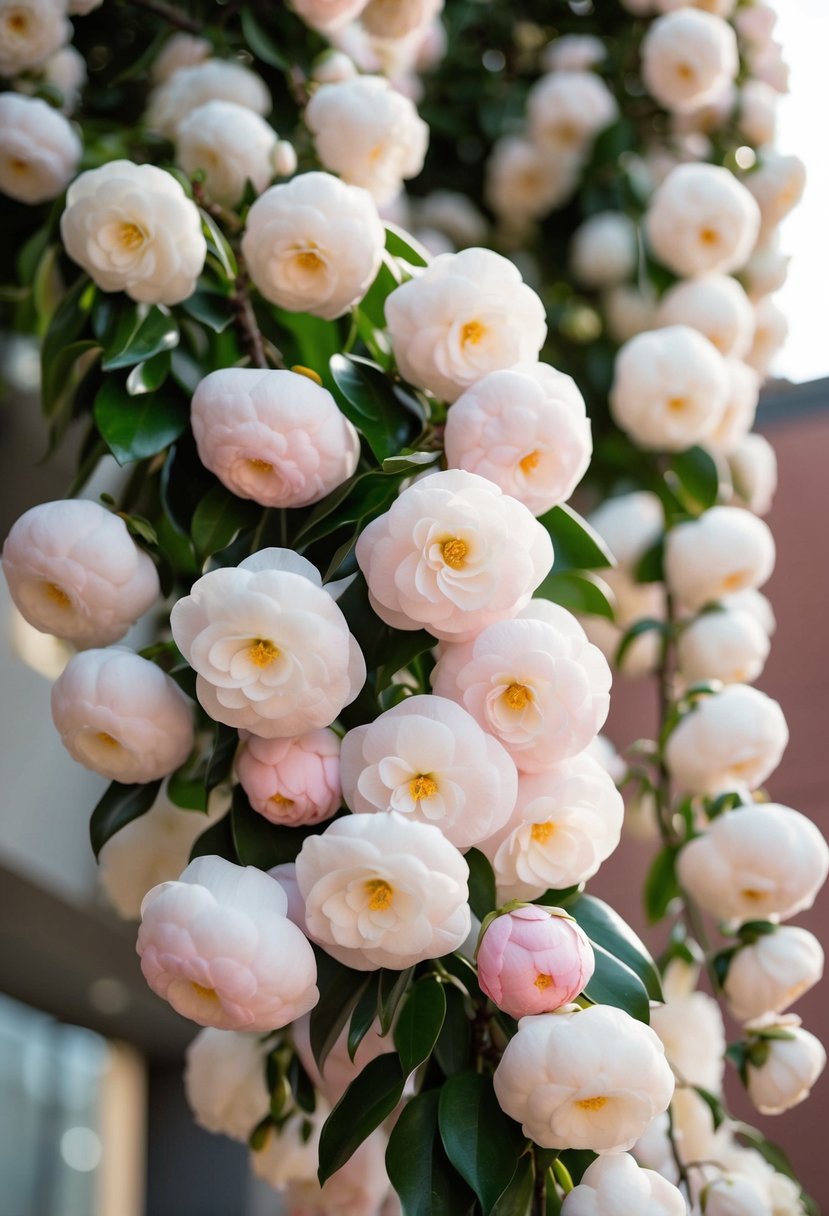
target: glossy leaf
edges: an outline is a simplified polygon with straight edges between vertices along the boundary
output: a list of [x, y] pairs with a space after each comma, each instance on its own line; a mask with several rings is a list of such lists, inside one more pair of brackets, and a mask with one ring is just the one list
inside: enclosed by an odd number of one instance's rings
[[371, 973], [359, 972], [345, 966], [318, 948], [316, 951], [320, 1000], [310, 1014], [310, 1044], [315, 1061], [321, 1070], [330, 1051], [372, 979]]
[[570, 569], [584, 569], [605, 568], [615, 565], [615, 560], [603, 539], [580, 515], [567, 504], [560, 504], [538, 518], [538, 522], [544, 526], [550, 535], [554, 546], [554, 569], [557, 574]]
[[496, 1098], [491, 1078], [470, 1070], [449, 1078], [441, 1090], [439, 1106], [439, 1127], [443, 1146], [451, 1163], [477, 1196], [485, 1214], [489, 1213], [511, 1182], [516, 1169], [516, 1161], [526, 1142], [518, 1126], [504, 1114]]
[[496, 887], [494, 874], [490, 863], [483, 853], [476, 849], [471, 849], [464, 855], [470, 870], [469, 881], [469, 902], [473, 912], [478, 919], [482, 921], [487, 914], [496, 908]]
[[295, 861], [305, 839], [328, 825], [324, 824], [313, 827], [292, 827], [271, 823], [252, 809], [242, 786], [235, 786], [233, 793], [231, 819], [235, 845], [241, 864], [255, 866], [261, 869], [269, 869], [277, 865]]
[[634, 622], [630, 627], [626, 629], [618, 645], [614, 659], [614, 666], [621, 668], [626, 656], [636, 640], [648, 633], [653, 632], [664, 634], [669, 631], [670, 627], [666, 622], [651, 618], [643, 618]]
[[394, 1041], [404, 1073], [408, 1076], [431, 1055], [443, 1024], [446, 1012], [446, 998], [443, 986], [434, 979], [425, 979], [413, 985], [403, 1005], [394, 1034]]
[[318, 1177], [321, 1185], [347, 1162], [359, 1146], [392, 1112], [402, 1096], [405, 1079], [397, 1055], [385, 1054], [372, 1060], [350, 1085], [325, 1122], [320, 1135]]
[[644, 907], [649, 923], [653, 924], [664, 916], [672, 900], [680, 895], [680, 891], [676, 874], [676, 862], [679, 850], [676, 846], [666, 846], [656, 855], [647, 874], [643, 890]]
[[197, 506], [192, 519], [192, 538], [198, 555], [203, 559], [227, 547], [242, 529], [254, 525], [262, 510], [256, 503], [238, 498], [220, 485], [210, 490]]
[[643, 983], [651, 999], [658, 1001], [664, 1000], [659, 972], [645, 945], [626, 922], [610, 905], [592, 895], [581, 895], [567, 904], [567, 911], [578, 923], [591, 941], [599, 944], [615, 957], [630, 967]]
[[364, 989], [352, 1013], [347, 1038], [347, 1049], [349, 1057], [353, 1063], [360, 1044], [376, 1021], [379, 981], [379, 972], [375, 972]]
[[230, 298], [219, 293], [205, 290], [198, 290], [179, 306], [186, 314], [215, 333], [222, 333], [233, 322], [233, 313]]
[[395, 225], [386, 223], [385, 247], [388, 253], [416, 267], [425, 267], [430, 262], [430, 256], [427, 250], [408, 233]]
[[584, 991], [591, 1000], [599, 1004], [609, 1005], [622, 1009], [633, 1017], [646, 1023], [649, 1021], [649, 996], [644, 984], [632, 969], [611, 954], [600, 945], [594, 942], [595, 971]]
[[217, 259], [221, 268], [228, 280], [235, 280], [238, 273], [238, 267], [234, 253], [226, 237], [210, 214], [206, 211], [199, 208], [204, 233], [207, 241], [208, 249]]
[[110, 371], [133, 366], [161, 353], [170, 351], [178, 344], [179, 336], [178, 325], [173, 317], [156, 306], [152, 306], [137, 328], [129, 336], [123, 346], [114, 350], [107, 348], [102, 361], [103, 370]]
[[694, 446], [686, 451], [673, 455], [665, 475], [666, 482], [685, 507], [695, 513], [699, 513], [713, 506], [717, 500], [719, 488], [719, 473], [715, 459], [704, 447]]
[[186, 405], [166, 386], [156, 392], [149, 392], [137, 397], [131, 396], [119, 378], [113, 376], [106, 379], [96, 395], [93, 412], [98, 431], [119, 464], [125, 464], [146, 458], [162, 451], [178, 438], [187, 427], [189, 418]]
[[412, 631], [393, 630], [384, 625], [387, 636], [387, 645], [379, 648], [384, 658], [377, 668], [375, 690], [378, 694], [390, 685], [394, 676], [420, 655], [434, 647], [436, 643], [435, 638], [424, 630]]
[[263, 62], [284, 72], [288, 72], [291, 64], [279, 50], [270, 37], [255, 18], [251, 9], [244, 7], [241, 12], [241, 19], [242, 31], [248, 46], [254, 56]]
[[466, 1013], [464, 997], [456, 987], [447, 985], [445, 994], [446, 998], [446, 1012], [442, 1028], [435, 1045], [434, 1053], [441, 1070], [448, 1077], [468, 1069], [471, 1043], [470, 1023]]
[[150, 810], [161, 788], [161, 779], [147, 783], [133, 784], [111, 783], [93, 810], [90, 822], [90, 840], [96, 860], [106, 842], [127, 824], [140, 817]]
[[201, 812], [206, 811], [207, 803], [207, 797], [202, 776], [190, 776], [186, 771], [180, 769], [172, 774], [168, 779], [166, 794], [169, 799], [173, 804], [185, 810]]
[[190, 852], [190, 861], [200, 856], [219, 856], [237, 864], [239, 860], [236, 853], [231, 824], [231, 815], [228, 813], [205, 830], [195, 841]]
[[[535, 1187], [535, 1175], [531, 1153], [525, 1152], [518, 1160], [515, 1172], [509, 1184], [491, 1210], [491, 1216], [531, 1216]], [[545, 1216], [550, 1216], [549, 1207]]]
[[536, 597], [548, 599], [567, 608], [572, 612], [602, 616], [612, 621], [614, 617], [612, 598], [607, 585], [597, 578], [590, 579], [569, 571], [548, 575], [534, 593]]
[[232, 763], [239, 745], [238, 731], [234, 728], [222, 723], [216, 723], [214, 730], [214, 739], [204, 778], [204, 785], [207, 795], [230, 774]]
[[410, 417], [402, 410], [394, 394], [391, 382], [377, 365], [368, 360], [357, 357], [335, 354], [330, 361], [330, 369], [341, 397], [340, 404], [343, 411], [359, 432], [363, 435], [379, 462], [397, 453], [411, 435]]
[[453, 1168], [444, 1151], [438, 1133], [439, 1090], [431, 1089], [417, 1095], [406, 1104], [392, 1131], [386, 1151], [386, 1166], [389, 1178], [402, 1204], [404, 1216], [467, 1216], [475, 1202], [473, 1194]]
[[379, 979], [377, 1010], [381, 1034], [385, 1035], [389, 1032], [393, 1024], [398, 1008], [409, 985], [413, 972], [413, 968], [408, 968], [402, 971], [383, 969], [380, 974]]
[[132, 396], [137, 396], [154, 391], [161, 387], [170, 371], [171, 363], [171, 355], [169, 351], [163, 351], [148, 360], [137, 364], [132, 368], [127, 378], [126, 385], [127, 392]]

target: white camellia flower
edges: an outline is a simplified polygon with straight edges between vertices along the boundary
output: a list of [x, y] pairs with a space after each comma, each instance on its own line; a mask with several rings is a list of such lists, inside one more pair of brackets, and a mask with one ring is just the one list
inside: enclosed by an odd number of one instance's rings
[[645, 1168], [654, 1170], [673, 1183], [678, 1183], [677, 1156], [685, 1164], [719, 1159], [721, 1138], [715, 1131], [711, 1109], [693, 1088], [677, 1086], [670, 1104], [670, 1122], [666, 1113], [657, 1117], [637, 1141], [632, 1151], [639, 1164]]
[[523, 1125], [524, 1133], [542, 1148], [589, 1148], [599, 1154], [627, 1152], [654, 1118], [668, 1108], [674, 1088], [674, 1078], [656, 1033], [615, 1006], [595, 1005], [576, 1012], [549, 1014], [521, 1018], [516, 1035], [510, 1040], [493, 1077], [496, 1096], [504, 1112]]
[[740, 89], [737, 121], [738, 129], [750, 144], [760, 147], [772, 143], [776, 137], [779, 95], [770, 85], [760, 79], [748, 79]]
[[400, 970], [458, 949], [470, 930], [466, 861], [438, 828], [391, 811], [386, 814], [356, 814], [335, 820], [322, 834], [306, 837], [296, 861], [296, 877], [306, 905], [308, 930], [312, 938], [339, 961], [357, 970], [372, 970], [383, 967]]
[[212, 101], [227, 101], [246, 107], [262, 117], [269, 114], [272, 107], [272, 99], [265, 83], [258, 75], [236, 60], [208, 59], [188, 66], [180, 67], [154, 89], [150, 96], [145, 122], [149, 129], [175, 142], [180, 125], [190, 112]]
[[515, 615], [528, 601], [551, 567], [553, 555], [549, 534], [524, 505], [505, 494], [490, 481], [461, 469], [434, 473], [406, 489], [387, 512], [366, 526], [357, 542], [355, 557], [368, 582], [370, 600], [375, 611], [392, 628], [411, 629], [426, 628], [438, 638], [460, 641], [469, 639], [490, 623]]
[[193, 583], [190, 594], [173, 605], [170, 624], [175, 642], [197, 674], [196, 693], [202, 705], [214, 719], [266, 738], [293, 736], [331, 724], [342, 709], [356, 697], [365, 680], [365, 661], [339, 607], [323, 586], [315, 566], [291, 550], [270, 547], [246, 559], [237, 567], [212, 570]]
[[785, 343], [788, 336], [789, 328], [788, 318], [781, 308], [772, 298], [767, 297], [755, 302], [755, 324], [754, 337], [751, 348], [746, 356], [746, 362], [764, 377], [768, 374], [774, 358]]
[[431, 191], [426, 197], [417, 200], [417, 221], [420, 226], [435, 229], [445, 234], [457, 247], [480, 245], [487, 235], [487, 222], [477, 207], [466, 195], [450, 190], [439, 189]]
[[640, 333], [626, 342], [617, 355], [609, 403], [614, 420], [639, 446], [654, 450], [681, 451], [703, 440], [716, 428], [726, 407], [730, 388], [729, 374], [722, 356], [706, 338], [686, 324]]
[[581, 754], [545, 772], [519, 776], [516, 808], [506, 824], [478, 846], [491, 861], [496, 879], [498, 904], [502, 904], [512, 899], [535, 900], [551, 889], [562, 889], [582, 882], [593, 876], [618, 845], [624, 814], [623, 799], [605, 769], [587, 754]]
[[156, 665], [122, 646], [87, 650], [73, 656], [51, 690], [52, 718], [66, 748], [78, 763], [120, 783], [147, 783], [170, 773], [186, 761], [193, 744], [193, 723], [190, 704], [173, 680]]
[[683, 848], [678, 861], [679, 881], [703, 908], [721, 920], [787, 919], [810, 907], [829, 871], [829, 847], [812, 820], [792, 809], [778, 804], [767, 803], [740, 807], [715, 819], [704, 835], [695, 838]]
[[749, 1097], [756, 1108], [764, 1115], [780, 1114], [805, 1100], [825, 1067], [826, 1052], [819, 1039], [801, 1027], [799, 1016], [789, 1015], [759, 1019], [744, 1028], [748, 1035], [749, 1044], [762, 1044], [764, 1050], [759, 1058], [753, 1061], [750, 1049], [747, 1067], [746, 1087]]
[[614, 97], [602, 79], [588, 71], [555, 71], [544, 76], [533, 85], [527, 99], [527, 120], [530, 137], [537, 145], [554, 154], [568, 153], [586, 154], [591, 143], [599, 133], [614, 122], [618, 116], [618, 106]]
[[536, 293], [522, 281], [520, 272], [511, 261], [489, 250], [475, 248], [436, 257], [425, 270], [390, 293], [384, 305], [388, 331], [400, 373], [411, 383], [451, 402], [489, 372], [536, 360], [547, 333], [544, 305]]
[[[388, 1132], [381, 1126], [365, 1139], [343, 1166], [328, 1178], [324, 1186], [320, 1187], [316, 1177], [316, 1154], [308, 1177], [303, 1180], [295, 1178], [284, 1187], [284, 1199], [286, 1216], [402, 1216], [402, 1210], [389, 1181], [385, 1166], [385, 1155], [388, 1143]], [[283, 1152], [278, 1141], [273, 1146], [271, 1141], [264, 1151], [270, 1152], [273, 1161], [281, 1161]], [[322, 1118], [329, 1112], [323, 1103]]]
[[341, 316], [362, 299], [373, 282], [382, 260], [386, 234], [369, 193], [327, 174], [312, 171], [270, 188], [255, 201], [249, 212], [241, 249], [255, 286], [267, 300], [291, 311], [307, 312], [329, 320]]
[[767, 525], [749, 512], [737, 507], [717, 506], [706, 511], [698, 518], [679, 524], [667, 533], [665, 545], [665, 577], [670, 590], [687, 609], [693, 611], [725, 595], [745, 589], [757, 589], [765, 583], [773, 571], [775, 560], [775, 547], [773, 537]]
[[315, 150], [323, 167], [349, 183], [366, 189], [379, 205], [388, 202], [398, 193], [404, 180], [414, 177], [421, 171], [428, 146], [429, 130], [410, 100], [392, 88], [387, 80], [379, 76], [360, 76], [341, 82], [321, 85], [313, 94], [305, 110], [304, 119], [313, 137]]
[[175, 32], [167, 40], [154, 60], [150, 71], [152, 82], [157, 85], [168, 79], [180, 69], [195, 66], [210, 58], [212, 51], [212, 46], [208, 39], [184, 32]]
[[55, 198], [64, 190], [75, 173], [82, 153], [82, 144], [74, 128], [61, 113], [42, 100], [7, 92], [0, 95], [0, 191], [19, 202], [35, 204]]
[[206, 257], [206, 245], [198, 209], [172, 175], [152, 165], [115, 160], [81, 174], [69, 187], [61, 220], [61, 235], [67, 252], [104, 291], [123, 291], [137, 302], [177, 304], [193, 294]]
[[671, 1183], [654, 1171], [640, 1168], [628, 1153], [599, 1156], [585, 1171], [579, 1184], [565, 1196], [561, 1210], [562, 1216], [613, 1216], [614, 1212], [636, 1213], [636, 1216], [686, 1216], [687, 1208], [683, 1194]]
[[393, 40], [404, 38], [417, 31], [425, 29], [444, 7], [444, 0], [369, 0], [368, 5], [363, 10], [360, 16], [361, 25], [374, 37]]
[[655, 327], [655, 317], [656, 301], [652, 294], [643, 292], [637, 284], [623, 284], [602, 292], [601, 305], [608, 333], [615, 342], [621, 344], [640, 333]]
[[246, 181], [251, 182], [257, 194], [262, 194], [274, 175], [273, 156], [277, 141], [276, 131], [255, 111], [231, 101], [213, 100], [190, 111], [178, 126], [176, 137], [176, 163], [189, 177], [202, 170], [206, 197], [229, 208], [238, 205], [243, 197]]
[[758, 203], [761, 215], [761, 235], [765, 236], [775, 229], [790, 211], [801, 201], [806, 183], [806, 169], [802, 160], [794, 155], [784, 155], [772, 149], [767, 149], [762, 152], [759, 166], [745, 178], [745, 185]]
[[680, 164], [671, 171], [652, 197], [645, 219], [645, 231], [654, 256], [677, 275], [690, 277], [711, 272], [728, 273], [739, 269], [747, 260], [756, 242], [760, 227], [760, 208], [748, 190], [725, 168], [709, 164]]
[[723, 1019], [718, 1002], [702, 991], [691, 991], [686, 994], [669, 996], [665, 1003], [652, 1009], [650, 1023], [663, 1045], [667, 1059], [680, 1083], [691, 1086], [698, 1086], [714, 1094], [721, 1093], [724, 1073], [726, 1041]]
[[723, 355], [741, 358], [751, 347], [755, 324], [754, 310], [744, 290], [734, 278], [720, 274], [710, 274], [677, 283], [662, 298], [657, 313], [658, 326], [686, 325], [703, 334]]
[[770, 510], [777, 485], [777, 460], [774, 448], [765, 436], [749, 432], [727, 456], [736, 496], [749, 510], [758, 515], [764, 515]]
[[720, 17], [698, 9], [683, 7], [660, 17], [649, 26], [642, 42], [642, 79], [648, 91], [664, 108], [675, 113], [683, 113], [697, 109], [716, 98], [737, 76], [739, 65], [737, 41], [733, 27]]
[[169, 1002], [178, 1013], [206, 1027], [264, 1032], [280, 1028], [313, 1008], [319, 999], [313, 950], [304, 935], [286, 916], [287, 898], [278, 883], [257, 868], [235, 865], [219, 857], [203, 855], [190, 863], [177, 881], [157, 885], [144, 898], [137, 947], [143, 973], [152, 990]]
[[588, 516], [588, 521], [604, 540], [620, 567], [632, 574], [643, 555], [661, 538], [664, 528], [664, 512], [658, 496], [648, 491], [636, 491], [606, 499]]
[[0, 0], [0, 77], [14, 77], [25, 71], [39, 66], [71, 39], [72, 28], [66, 17], [66, 6], [58, 0]]
[[685, 791], [714, 795], [729, 790], [755, 789], [772, 773], [779, 763], [788, 741], [788, 729], [779, 704], [755, 688], [735, 682], [716, 693], [699, 698], [692, 710], [684, 716], [669, 737], [666, 749], [667, 764], [674, 778]]
[[340, 411], [331, 393], [308, 376], [291, 371], [242, 368], [223, 368], [208, 374], [199, 384], [192, 400], [191, 421], [200, 459], [235, 495], [269, 507], [298, 507], [317, 502], [353, 475], [360, 456], [360, 439], [355, 429]]
[[782, 252], [780, 248], [779, 234], [775, 232], [768, 242], [757, 246], [740, 272], [740, 277], [750, 298], [756, 303], [764, 297], [780, 290], [787, 280], [790, 257]]
[[134, 543], [123, 520], [95, 501], [72, 499], [40, 504], [28, 510], [14, 523], [3, 546], [2, 565], [13, 601], [26, 620], [37, 629], [72, 642], [78, 647], [105, 646], [122, 638], [129, 628], [157, 601], [160, 582], [152, 559]]
[[602, 651], [607, 660], [627, 676], [637, 678], [653, 672], [659, 664], [662, 648], [662, 633], [655, 629], [646, 631], [633, 638], [626, 647], [620, 662], [616, 659], [624, 633], [632, 626], [643, 620], [664, 621], [666, 614], [664, 585], [658, 582], [638, 583], [624, 568], [610, 568], [601, 572], [602, 580], [612, 593], [614, 606], [614, 620], [592, 615], [582, 616], [582, 624], [589, 640]]
[[[68, 115], [76, 109], [82, 92], [87, 82], [88, 77], [85, 59], [73, 45], [63, 47], [48, 59], [39, 70], [44, 80], [62, 94], [62, 113]], [[20, 88], [23, 82], [17, 81], [15, 87]], [[26, 88], [20, 91], [29, 92], [28, 83]]]
[[519, 784], [515, 765], [502, 746], [459, 705], [436, 695], [413, 696], [383, 713], [370, 724], [351, 729], [342, 741], [341, 772], [344, 799], [352, 811], [362, 813], [396, 811], [415, 821], [434, 824], [458, 849], [468, 849], [501, 828], [513, 813]]
[[770, 1200], [764, 1189], [752, 1178], [737, 1172], [730, 1172], [716, 1178], [705, 1186], [702, 1191], [703, 1210], [707, 1216], [773, 1216]]
[[444, 435], [446, 459], [449, 468], [461, 468], [488, 478], [538, 516], [568, 499], [588, 468], [592, 451], [591, 429], [584, 400], [572, 378], [543, 363], [528, 363], [489, 373], [460, 396], [449, 410]]
[[565, 34], [552, 39], [542, 51], [541, 63], [544, 70], [550, 72], [555, 70], [574, 71], [586, 70], [601, 64], [607, 58], [607, 51], [604, 41], [597, 36], [580, 34]]
[[197, 1124], [207, 1130], [246, 1143], [251, 1132], [267, 1113], [270, 1106], [270, 1096], [265, 1081], [265, 1059], [272, 1046], [259, 1035], [206, 1027], [189, 1044], [185, 1054], [184, 1086], [187, 1100]]
[[492, 209], [503, 223], [513, 226], [542, 218], [565, 203], [572, 195], [578, 183], [581, 161], [577, 154], [561, 154], [551, 157], [530, 140], [520, 136], [503, 136], [496, 141], [486, 166], [485, 197]]
[[626, 215], [618, 211], [606, 211], [594, 214], [584, 221], [573, 234], [570, 251], [571, 267], [576, 278], [583, 286], [593, 289], [610, 288], [629, 278], [635, 270], [638, 256], [636, 224]]
[[726, 684], [737, 683], [751, 684], [761, 674], [770, 650], [769, 636], [758, 620], [748, 611], [727, 607], [722, 610], [702, 614], [685, 627], [679, 637], [677, 645], [678, 671], [687, 684], [710, 680], [719, 680]]
[[759, 1018], [769, 1012], [782, 1013], [823, 977], [824, 953], [820, 943], [813, 934], [799, 927], [782, 926], [746, 945], [742, 945], [730, 960], [723, 988], [732, 1015], [739, 1021], [744, 1022]]
[[729, 397], [717, 428], [706, 439], [706, 445], [714, 451], [727, 456], [739, 446], [753, 426], [758, 408], [761, 383], [760, 378], [755, 370], [739, 359], [729, 357], [725, 361], [730, 383]]
[[338, 31], [358, 17], [367, 4], [367, 0], [291, 0], [291, 7], [306, 24], [317, 31], [328, 34]]
[[330, 1112], [328, 1104], [317, 1094], [314, 1113], [310, 1115], [300, 1109], [295, 1110], [279, 1128], [270, 1130], [263, 1146], [249, 1155], [250, 1168], [256, 1177], [281, 1192], [293, 1187], [307, 1188], [310, 1193], [320, 1195], [316, 1179], [319, 1157], [319, 1139], [323, 1123]]

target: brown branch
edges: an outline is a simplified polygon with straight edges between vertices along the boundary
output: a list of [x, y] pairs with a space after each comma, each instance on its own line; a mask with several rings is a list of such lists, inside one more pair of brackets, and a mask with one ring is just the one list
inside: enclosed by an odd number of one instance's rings
[[164, 20], [176, 28], [194, 34], [203, 34], [204, 28], [203, 24], [176, 7], [166, 3], [162, 0], [129, 0], [129, 2], [150, 12]]
[[246, 270], [240, 262], [234, 293], [230, 298], [235, 325], [244, 349], [249, 356], [253, 368], [267, 369], [269, 365], [265, 352], [263, 337], [258, 325], [248, 290], [249, 281]]

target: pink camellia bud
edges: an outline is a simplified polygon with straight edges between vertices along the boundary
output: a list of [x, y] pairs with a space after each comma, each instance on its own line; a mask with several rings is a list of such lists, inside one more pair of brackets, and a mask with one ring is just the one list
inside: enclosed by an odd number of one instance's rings
[[534, 905], [524, 905], [496, 917], [484, 931], [477, 955], [478, 977], [481, 988], [500, 1009], [516, 1018], [551, 1012], [572, 1000], [586, 985], [594, 971], [594, 955], [588, 939], [577, 923], [560, 910]]

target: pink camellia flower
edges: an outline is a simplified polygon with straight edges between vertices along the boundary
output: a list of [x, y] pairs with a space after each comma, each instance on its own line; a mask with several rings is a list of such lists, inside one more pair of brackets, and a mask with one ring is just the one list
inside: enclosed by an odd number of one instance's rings
[[344, 1025], [341, 1032], [325, 1058], [322, 1070], [318, 1066], [311, 1047], [310, 1030], [310, 1015], [305, 1015], [291, 1026], [291, 1036], [298, 1056], [314, 1086], [333, 1106], [369, 1062], [381, 1055], [396, 1051], [392, 1034], [382, 1035], [379, 1022], [375, 1022], [362, 1039], [352, 1060], [348, 1051], [348, 1024]]
[[266, 739], [247, 734], [236, 761], [237, 776], [253, 808], [271, 822], [293, 826], [317, 823], [332, 817], [340, 805], [341, 797], [339, 770], [340, 740], [331, 729], [320, 729], [297, 737]]
[[202, 856], [190, 863], [178, 880], [154, 887], [144, 898], [137, 947], [143, 973], [151, 988], [181, 1014], [202, 1025], [220, 1028], [264, 1032], [282, 1027], [313, 1008], [319, 999], [314, 955], [308, 940], [286, 916], [287, 899], [279, 884], [254, 867], [241, 867], [215, 856]]
[[399, 629], [426, 628], [438, 638], [459, 641], [471, 638], [490, 623], [512, 616], [525, 605], [552, 565], [553, 553], [549, 534], [523, 504], [506, 495], [489, 480], [464, 470], [450, 470], [431, 475], [406, 489], [387, 512], [366, 526], [356, 545], [357, 561], [366, 577], [373, 608], [385, 623]]
[[65, 747], [77, 762], [111, 779], [124, 783], [147, 783], [170, 773], [186, 761], [193, 744], [193, 723], [190, 703], [171, 678], [154, 664], [124, 647], [87, 650], [73, 656], [52, 688], [51, 703], [53, 720]]
[[39, 504], [24, 513], [14, 524], [3, 547], [2, 565], [13, 601], [26, 620], [37, 629], [70, 641], [79, 646], [105, 646], [120, 639], [160, 594], [158, 577], [152, 559], [135, 545], [123, 520], [93, 501], [69, 500]]
[[200, 383], [192, 400], [191, 421], [200, 459], [233, 494], [268, 507], [302, 507], [319, 501], [355, 473], [361, 447], [357, 431], [339, 410], [330, 392], [307, 376], [292, 371], [225, 368], [209, 373]]
[[527, 507], [536, 517], [569, 498], [588, 467], [592, 451], [591, 430], [583, 398], [572, 378], [543, 363], [521, 363], [509, 369], [493, 371], [462, 394], [449, 411], [445, 431], [447, 465], [484, 476]]
[[366, 5], [367, 0], [292, 0], [291, 6], [306, 25], [323, 33], [329, 33], [339, 30], [357, 17]]
[[478, 977], [481, 988], [500, 1009], [516, 1018], [554, 1011], [570, 1001], [582, 991], [592, 975], [595, 964], [593, 951], [588, 939], [576, 922], [559, 909], [550, 909], [534, 905], [526, 905], [496, 917], [484, 931], [477, 954]]

